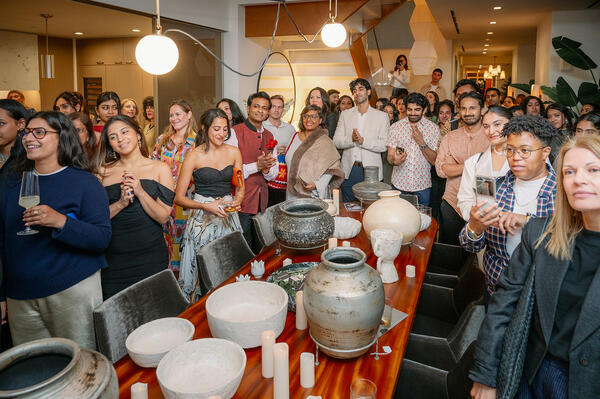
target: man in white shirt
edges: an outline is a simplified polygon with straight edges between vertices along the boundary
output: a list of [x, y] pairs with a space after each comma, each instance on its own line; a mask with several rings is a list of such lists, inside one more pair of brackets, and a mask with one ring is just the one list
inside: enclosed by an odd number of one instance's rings
[[367, 80], [359, 78], [350, 83], [350, 89], [354, 97], [356, 106], [341, 112], [336, 130], [333, 139], [334, 143], [338, 149], [342, 150], [342, 168], [346, 177], [341, 187], [344, 202], [357, 201], [352, 191], [352, 186], [364, 180], [364, 166], [377, 166], [379, 170], [379, 181], [383, 178], [381, 153], [386, 151], [386, 146], [389, 127], [389, 118], [386, 113], [377, 110], [369, 105], [369, 98], [371, 94], [371, 86]]
[[439, 68], [435, 68], [432, 73], [431, 82], [424, 85], [420, 88], [420, 93], [424, 95], [429, 91], [433, 91], [437, 93], [440, 101], [441, 101], [447, 98], [446, 90], [440, 85], [440, 81], [443, 75], [443, 71]]
[[[281, 120], [284, 112], [284, 100], [283, 96], [277, 94], [270, 97], [271, 101], [271, 107], [269, 111], [269, 116], [263, 123], [263, 127], [267, 130], [272, 133], [274, 138], [277, 142], [277, 159], [280, 164], [284, 164], [286, 150], [295, 132], [295, 129], [292, 125]], [[275, 179], [268, 182], [268, 207], [272, 206], [284, 201], [286, 197], [286, 180], [284, 175], [280, 178], [279, 174]]]

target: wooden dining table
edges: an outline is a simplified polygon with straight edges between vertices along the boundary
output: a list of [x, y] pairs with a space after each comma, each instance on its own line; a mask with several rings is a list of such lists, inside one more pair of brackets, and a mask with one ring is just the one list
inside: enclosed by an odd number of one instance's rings
[[[437, 228], [437, 223], [433, 219], [430, 227], [419, 233], [412, 244], [403, 246], [394, 263], [398, 271], [399, 281], [384, 285], [386, 298], [391, 298], [394, 308], [408, 314], [405, 319], [379, 338], [379, 348], [389, 346], [392, 352], [377, 359], [369, 353], [374, 352], [375, 346], [365, 354], [355, 359], [341, 360], [330, 357], [319, 351], [319, 365], [315, 367], [315, 385], [308, 390], [300, 386], [300, 353], [305, 352], [315, 353], [315, 344], [309, 336], [309, 330], [296, 330], [295, 313], [288, 311], [284, 329], [275, 342], [285, 342], [289, 345], [290, 398], [306, 398], [310, 395], [320, 396], [324, 399], [349, 398], [351, 381], [360, 378], [369, 379], [377, 385], [377, 399], [392, 398], [407, 343]], [[262, 378], [261, 357], [261, 347], [245, 349], [247, 361], [243, 378], [234, 398], [273, 398], [273, 378]], [[130, 398], [130, 386], [138, 382], [148, 383], [148, 398], [163, 398], [156, 376], [156, 369], [137, 366], [128, 355], [115, 364], [119, 385], [120, 398]], [[290, 258], [295, 262], [319, 261], [323, 249], [303, 252], [281, 249], [279, 254], [276, 242], [263, 249], [253, 260], [263, 260], [265, 264], [265, 273], [262, 280], [281, 267], [284, 259]], [[211, 338], [205, 307], [209, 293], [178, 316], [191, 321], [196, 326], [194, 339]], [[358, 235], [350, 240], [351, 246], [359, 248], [366, 253], [368, 265], [375, 268], [377, 259], [373, 253], [368, 237], [363, 228]], [[250, 261], [235, 274], [229, 277], [221, 286], [235, 282], [235, 277], [241, 274], [250, 274]], [[341, 206], [340, 216], [348, 216], [362, 221], [362, 212], [349, 212]], [[416, 266], [416, 277], [406, 278], [405, 266], [409, 264]]]

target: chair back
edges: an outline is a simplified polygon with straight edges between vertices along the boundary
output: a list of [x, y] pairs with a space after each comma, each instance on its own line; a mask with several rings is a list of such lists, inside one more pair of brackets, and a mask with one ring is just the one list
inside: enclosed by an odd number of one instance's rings
[[277, 204], [267, 208], [264, 213], [259, 213], [252, 217], [252, 222], [254, 226], [256, 234], [256, 237], [260, 245], [261, 250], [277, 240], [273, 231], [273, 221], [274, 217], [279, 210], [279, 204]]
[[234, 231], [207, 244], [199, 249], [196, 256], [200, 277], [200, 286], [203, 294], [204, 294], [216, 287], [236, 272], [246, 263], [252, 259], [254, 255], [240, 231]]
[[466, 349], [455, 367], [449, 371], [446, 379], [447, 395], [447, 399], [462, 399], [470, 397], [470, 391], [472, 386], [472, 382], [468, 376], [469, 370], [473, 364], [475, 348], [476, 343], [472, 342]]
[[485, 317], [485, 310], [482, 299], [480, 299], [470, 303], [462, 314], [454, 328], [447, 338], [449, 347], [456, 361], [460, 359], [471, 343], [477, 339], [478, 332]]
[[189, 303], [182, 293], [172, 271], [167, 269], [149, 277], [129, 287], [106, 300], [93, 310], [94, 327], [99, 351], [114, 363], [127, 354], [125, 342], [129, 334], [139, 326], [156, 319], [177, 316], [188, 307]]

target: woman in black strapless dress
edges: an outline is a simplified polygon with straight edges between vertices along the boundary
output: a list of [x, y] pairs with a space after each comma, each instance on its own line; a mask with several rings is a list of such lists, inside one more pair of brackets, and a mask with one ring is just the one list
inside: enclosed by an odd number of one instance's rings
[[112, 238], [105, 254], [109, 267], [102, 270], [101, 277], [104, 300], [133, 284], [168, 267], [169, 257], [163, 235], [162, 223], [166, 221], [171, 210], [174, 196], [172, 175], [168, 166], [162, 162], [148, 159], [148, 154], [143, 134], [135, 121], [125, 116], [115, 116], [103, 128], [98, 156], [96, 160], [100, 179], [108, 193], [112, 228]]
[[[187, 223], [182, 242], [179, 282], [185, 295], [193, 302], [197, 301], [203, 294], [196, 262], [196, 252], [205, 244], [236, 230], [242, 231], [237, 212], [240, 208], [244, 193], [243, 184], [235, 187], [231, 184], [235, 169], [242, 171], [242, 159], [240, 151], [235, 147], [223, 143], [229, 136], [229, 122], [225, 113], [217, 108], [205, 112], [201, 118], [201, 132], [197, 136], [196, 148], [187, 154], [179, 174], [175, 198], [175, 203], [192, 211]], [[185, 194], [192, 178], [195, 186], [194, 200], [189, 199]]]

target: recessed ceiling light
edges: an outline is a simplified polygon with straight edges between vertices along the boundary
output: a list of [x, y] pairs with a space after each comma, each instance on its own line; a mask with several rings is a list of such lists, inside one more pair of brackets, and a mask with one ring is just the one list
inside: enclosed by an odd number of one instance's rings
[[137, 28], [133, 28], [135, 29], [131, 29], [131, 31], [137, 33], [141, 32], [141, 30]]
[[500, 10], [503, 8], [500, 6], [496, 6], [492, 8], [495, 10]]
[[83, 35], [83, 33], [81, 32], [74, 32], [75, 35]]
[[491, 39], [490, 38], [486, 38], [485, 41], [490, 41]]
[[490, 21], [491, 26], [492, 25], [496, 24], [496, 21]]
[[487, 52], [485, 51], [483, 51], [482, 54], [487, 54]]
[[487, 32], [487, 35], [491, 35], [495, 33], [493, 32]]
[[488, 47], [490, 45], [488, 44], [484, 44], [485, 47]]

